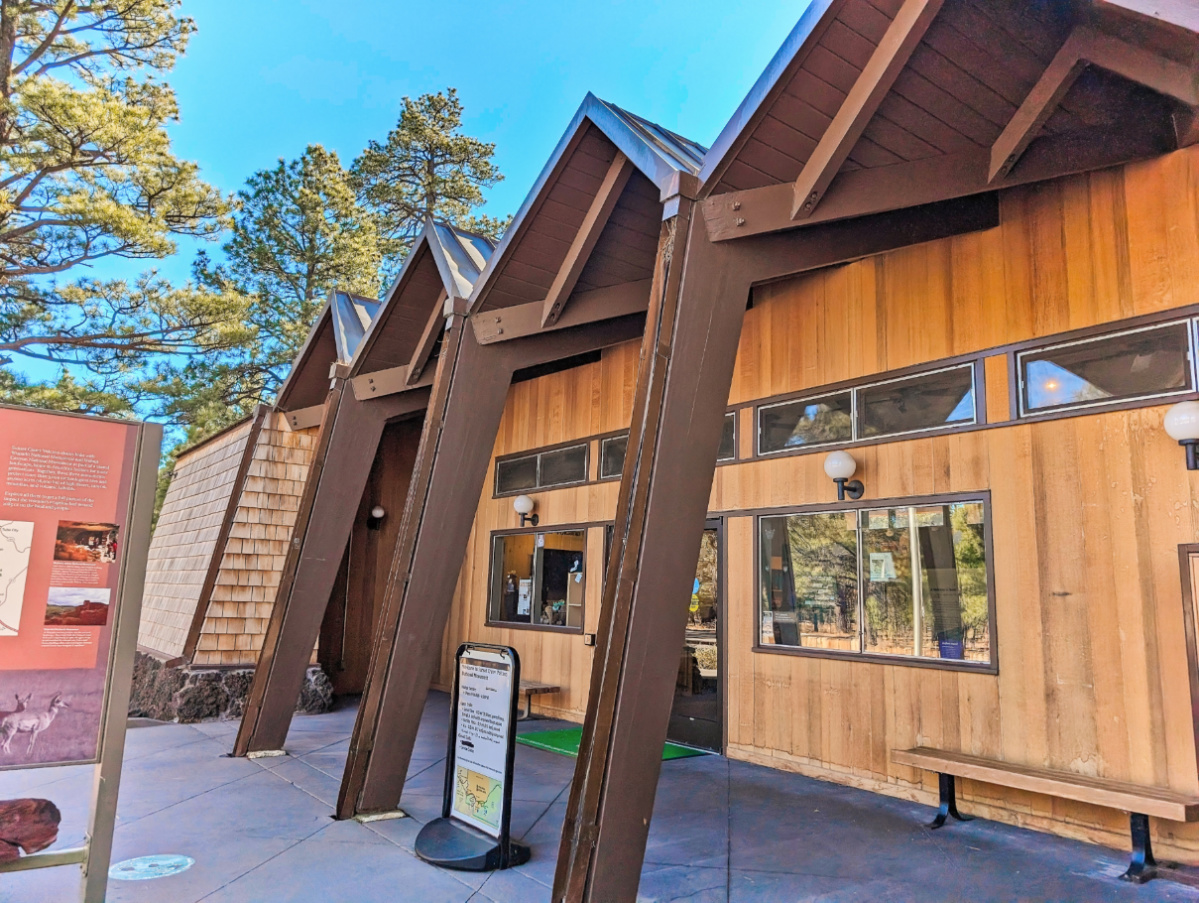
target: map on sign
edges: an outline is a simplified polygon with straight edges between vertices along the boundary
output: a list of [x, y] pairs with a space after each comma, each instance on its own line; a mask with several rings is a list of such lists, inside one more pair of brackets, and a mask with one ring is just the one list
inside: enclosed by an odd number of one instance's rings
[[22, 521], [0, 521], [0, 636], [14, 636], [18, 634], [33, 535], [33, 523]]
[[486, 775], [458, 766], [456, 770], [456, 780], [454, 808], [463, 814], [468, 815], [498, 830], [502, 803], [503, 784]]

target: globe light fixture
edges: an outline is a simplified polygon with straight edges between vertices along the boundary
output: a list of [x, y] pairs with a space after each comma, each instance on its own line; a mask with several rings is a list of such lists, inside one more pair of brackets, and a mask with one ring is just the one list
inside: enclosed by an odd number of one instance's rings
[[371, 509], [371, 516], [376, 519], [380, 520], [385, 517], [386, 513], [385, 509], [381, 506], [377, 505]]
[[519, 495], [513, 501], [513, 508], [520, 517], [520, 524], [523, 528], [528, 523], [535, 527], [539, 524], [539, 516], [532, 513], [535, 507], [535, 503], [533, 499], [527, 495]]
[[382, 519], [386, 516], [386, 511], [381, 505], [374, 505], [370, 511], [366, 520], [366, 525], [368, 530], [377, 531], [380, 527]]
[[1187, 470], [1199, 470], [1199, 457], [1197, 457], [1197, 446], [1199, 446], [1199, 401], [1185, 401], [1173, 405], [1167, 412], [1164, 419], [1164, 428], [1167, 434], [1186, 449]]
[[839, 450], [831, 453], [825, 459], [824, 468], [827, 475], [833, 480], [837, 487], [838, 501], [844, 501], [847, 497], [854, 500], [860, 499], [864, 492], [864, 487], [861, 481], [851, 479], [856, 471], [857, 463], [853, 456], [845, 451]]

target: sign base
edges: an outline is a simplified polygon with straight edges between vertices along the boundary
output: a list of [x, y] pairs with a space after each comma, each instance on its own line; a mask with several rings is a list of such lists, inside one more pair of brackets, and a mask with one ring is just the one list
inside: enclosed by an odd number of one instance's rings
[[523, 864], [529, 860], [531, 854], [529, 846], [512, 841], [508, 841], [508, 855], [504, 857], [501, 841], [463, 825], [447, 817], [442, 817], [426, 824], [416, 838], [415, 851], [420, 858], [432, 864], [446, 868], [469, 871], [491, 871]]

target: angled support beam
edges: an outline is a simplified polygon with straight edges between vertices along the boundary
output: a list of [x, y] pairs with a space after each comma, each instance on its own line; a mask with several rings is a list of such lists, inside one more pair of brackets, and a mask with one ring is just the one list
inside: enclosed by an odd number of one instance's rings
[[640, 337], [643, 318], [634, 316], [605, 321], [585, 329], [568, 329], [491, 346], [481, 345], [462, 318], [454, 317], [439, 356], [435, 382], [378, 625], [367, 681], [354, 729], [336, 811], [337, 818], [392, 810], [398, 805], [445, 628], [512, 377], [517, 369], [547, 363]]
[[550, 326], [560, 317], [565, 306], [633, 170], [633, 164], [622, 152], [617, 151], [590, 206], [543, 303], [542, 325]]
[[1155, 131], [1154, 124], [1140, 131], [1089, 130], [1040, 139], [1030, 146], [1018, 169], [992, 183], [988, 181], [989, 150], [980, 149], [876, 169], [857, 170], [840, 175], [814, 216], [802, 224], [791, 221], [791, 184], [782, 184], [712, 196], [701, 202], [709, 238], [718, 243], [801, 227], [806, 229], [830, 222], [914, 207], [1117, 165], [1164, 154], [1177, 146], [1171, 124], [1164, 122]]
[[677, 658], [664, 652], [683, 645], [689, 597], [706, 516], [707, 494], [695, 490], [711, 483], [750, 282], [736, 246], [710, 244], [691, 202], [682, 202], [676, 219], [664, 223], [639, 367], [632, 419], [605, 585], [585, 723], [565, 820], [551, 899], [556, 903], [595, 903], [636, 898], [660, 769], [677, 669]]
[[423, 411], [428, 402], [428, 392], [421, 390], [363, 403], [355, 399], [344, 377], [334, 379], [312, 464], [305, 486], [269, 624], [233, 752], [234, 756], [283, 748], [297, 700], [358, 507], [346, 500], [358, 500], [364, 491], [385, 424], [390, 419]]
[[650, 280], [643, 280], [576, 294], [569, 308], [551, 325], [543, 325], [542, 319], [543, 307], [540, 301], [475, 314], [470, 319], [477, 341], [485, 345], [522, 338], [541, 332], [583, 325], [616, 317], [645, 312], [649, 300]]
[[410, 362], [406, 382], [407, 386], [415, 386], [423, 373], [438, 339], [443, 334], [446, 317], [444, 307], [449, 294], [443, 289], [438, 298], [436, 304], [427, 321]]
[[393, 368], [361, 374], [350, 379], [354, 397], [359, 401], [366, 401], [429, 386], [433, 383], [433, 377], [426, 367], [424, 372], [412, 382], [409, 382], [410, 370], [409, 365], [401, 365]]
[[285, 412], [285, 421], [289, 431], [302, 430], [320, 425], [324, 416], [325, 406], [323, 402], [322, 404]]
[[1199, 108], [1192, 107], [1183, 111], [1176, 112], [1173, 117], [1176, 140], [1179, 148], [1189, 147], [1199, 143]]
[[1174, 61], [1114, 36], [1087, 26], [1078, 26], [1072, 32], [992, 147], [988, 179], [991, 183], [1008, 176], [1081, 73], [1090, 65], [1105, 69], [1191, 106], [1199, 105], [1199, 77], [1194, 68]]
[[904, 0], [903, 4], [796, 180], [792, 208], [792, 219], [806, 219], [812, 216], [825, 193], [942, 6], [944, 0]]

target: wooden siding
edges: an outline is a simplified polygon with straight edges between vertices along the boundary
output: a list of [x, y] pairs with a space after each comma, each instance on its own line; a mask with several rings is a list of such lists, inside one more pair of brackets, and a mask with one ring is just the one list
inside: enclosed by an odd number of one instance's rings
[[210, 600], [193, 661], [197, 665], [255, 665], [261, 649], [304, 484], [307, 478], [318, 427], [292, 432], [286, 428], [284, 414], [271, 413], [260, 434], [222, 558], [220, 570]]
[[181, 656], [221, 529], [251, 426], [249, 420], [214, 440], [180, 456], [158, 519], [150, 547], [139, 632], [139, 646], [171, 659]]
[[[984, 368], [989, 429], [855, 448], [868, 499], [990, 490], [999, 674], [984, 674], [758, 652], [752, 508], [829, 503], [836, 498], [820, 454], [749, 460], [717, 468], [709, 509], [727, 515], [724, 678], [727, 701], [728, 755], [929, 803], [935, 799], [936, 776], [891, 763], [889, 750], [922, 745], [1192, 793], [1199, 791], [1183, 622], [1178, 544], [1199, 542], [1199, 478], [1185, 470], [1182, 452], [1160, 428], [1166, 405], [1092, 413], [1039, 423], [1009, 422], [1005, 358], [989, 357]], [[893, 252], [757, 289], [746, 317], [729, 403], [741, 407], [739, 448], [752, 450], [753, 401], [957, 355], [1199, 303], [1199, 147], [1156, 160], [1003, 193], [999, 228]], [[523, 676], [564, 686], [560, 696], [537, 698], [534, 710], [579, 721], [584, 714], [592, 651], [578, 634], [485, 627], [491, 531], [519, 525], [510, 498], [493, 499], [488, 474], [448, 628], [439, 683], [449, 686], [452, 651], [463, 640], [509, 643], [521, 651]], [[605, 351], [602, 361], [513, 386], [494, 452], [499, 456], [628, 427], [639, 345], [631, 343]], [[984, 816], [1122, 847], [1127, 843], [1127, 818], [1122, 813], [966, 781], [963, 807]], [[543, 530], [566, 524], [594, 524], [588, 528], [585, 631], [596, 629], [603, 567], [603, 523], [615, 514], [617, 482], [534, 493]], [[1154, 822], [1158, 853], [1199, 862], [1199, 826]]]

